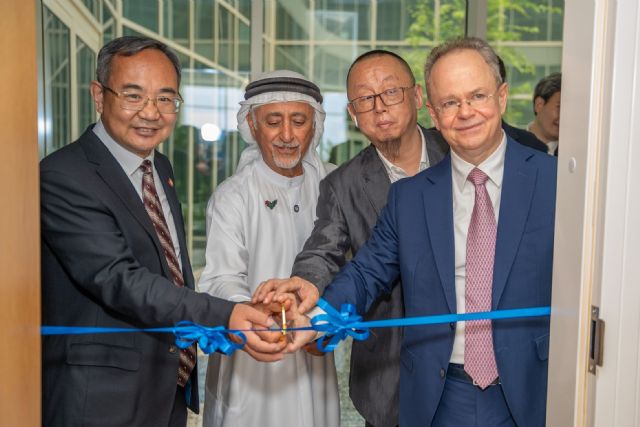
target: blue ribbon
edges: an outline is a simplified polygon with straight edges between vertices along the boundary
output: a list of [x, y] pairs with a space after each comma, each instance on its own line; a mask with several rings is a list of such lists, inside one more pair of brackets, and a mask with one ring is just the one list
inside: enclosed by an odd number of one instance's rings
[[[315, 330], [326, 334], [316, 342], [317, 348], [323, 352], [333, 351], [341, 341], [350, 336], [354, 339], [360, 341], [367, 339], [369, 335], [369, 328], [399, 327], [436, 324], [476, 320], [492, 320], [514, 318], [547, 316], [551, 314], [551, 307], [538, 307], [457, 314], [435, 315], [406, 318], [365, 321], [356, 312], [355, 307], [351, 304], [343, 304], [339, 312], [325, 300], [321, 298], [317, 304], [326, 313], [312, 317], [310, 327], [287, 328], [287, 331]], [[121, 328], [85, 327], [41, 326], [41, 335], [65, 335], [142, 332], [161, 333], [173, 333], [176, 337], [176, 345], [183, 349], [197, 342], [204, 353], [208, 354], [217, 351], [230, 356], [234, 351], [243, 347], [247, 340], [242, 331], [261, 331], [263, 330], [234, 330], [221, 327], [207, 327], [186, 321], [180, 321], [174, 327], [156, 328]], [[240, 342], [233, 342], [227, 335], [236, 335]]]
[[551, 314], [551, 306], [501, 310], [485, 312], [477, 312], [457, 314], [435, 315], [406, 318], [365, 321], [361, 321], [361, 317], [355, 314], [355, 307], [351, 304], [342, 304], [340, 313], [336, 310], [325, 300], [321, 298], [316, 304], [327, 313], [315, 316], [311, 321], [313, 330], [323, 331], [327, 334], [317, 341], [316, 347], [323, 352], [333, 351], [339, 342], [350, 336], [357, 340], [365, 340], [369, 334], [368, 328], [398, 327], [437, 324], [465, 321], [480, 320], [491, 320], [513, 318], [547, 316]]
[[[350, 336], [356, 340], [364, 340], [368, 338], [369, 334], [369, 330], [366, 325], [362, 325], [362, 317], [357, 314], [355, 308], [352, 304], [342, 304], [340, 313], [336, 310], [325, 300], [321, 298], [316, 305], [324, 310], [325, 314], [316, 315], [311, 320], [311, 324], [313, 329], [320, 332], [327, 332], [324, 336], [317, 340], [316, 347], [323, 352], [329, 352], [334, 350], [340, 342]], [[358, 323], [358, 327], [354, 326]]]
[[[234, 351], [243, 347], [246, 342], [246, 337], [241, 331], [227, 330], [221, 326], [215, 327], [206, 327], [187, 321], [179, 321], [173, 329], [176, 336], [176, 345], [182, 349], [188, 348], [196, 342], [205, 354], [209, 354], [218, 351], [226, 355], [231, 355]], [[239, 338], [241, 342], [237, 343], [232, 342], [225, 334], [232, 334]]]
[[[226, 355], [231, 355], [235, 350], [243, 347], [246, 342], [246, 337], [241, 331], [233, 330], [229, 330], [222, 327], [207, 327], [186, 321], [180, 321], [174, 327], [154, 328], [117, 328], [95, 327], [75, 327], [53, 326], [41, 326], [41, 334], [46, 336], [51, 335], [70, 335], [91, 334], [114, 333], [148, 332], [153, 333], [173, 333], [176, 337], [176, 344], [179, 348], [184, 349], [197, 342], [204, 353], [209, 354], [213, 352], [218, 351]], [[232, 334], [239, 338], [241, 342], [235, 343], [228, 338], [227, 334]]]

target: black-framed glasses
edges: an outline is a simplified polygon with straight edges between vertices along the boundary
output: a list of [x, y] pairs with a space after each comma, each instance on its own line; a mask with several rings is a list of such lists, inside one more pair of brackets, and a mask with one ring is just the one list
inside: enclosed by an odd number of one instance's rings
[[389, 106], [398, 104], [404, 102], [404, 94], [405, 90], [413, 88], [415, 85], [407, 87], [401, 87], [391, 88], [379, 93], [359, 97], [349, 101], [356, 113], [363, 113], [371, 111], [375, 108], [375, 101], [378, 96], [385, 106]]
[[476, 109], [483, 108], [488, 102], [492, 98], [496, 95], [500, 88], [499, 86], [498, 89], [492, 93], [488, 94], [481, 91], [473, 93], [470, 98], [462, 99], [464, 100], [452, 99], [443, 101], [438, 105], [434, 106], [435, 110], [441, 115], [445, 117], [455, 115], [459, 110], [463, 102], [472, 108]]
[[152, 101], [160, 113], [165, 114], [173, 114], [178, 113], [183, 101], [179, 96], [163, 95], [158, 95], [154, 97], [150, 97], [138, 91], [130, 90], [118, 92], [109, 87], [102, 85], [103, 88], [112, 93], [120, 100], [120, 107], [123, 109], [133, 111], [140, 111], [144, 109], [149, 101]]

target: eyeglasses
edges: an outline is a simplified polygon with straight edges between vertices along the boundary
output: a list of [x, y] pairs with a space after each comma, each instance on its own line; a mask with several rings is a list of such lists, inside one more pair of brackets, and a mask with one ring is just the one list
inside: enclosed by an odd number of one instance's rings
[[439, 105], [434, 107], [437, 112], [443, 116], [451, 116], [457, 113], [463, 102], [472, 108], [476, 109], [484, 107], [487, 103], [498, 91], [499, 89], [489, 95], [482, 92], [477, 92], [472, 95], [471, 98], [461, 100], [454, 99], [443, 101]]
[[120, 107], [123, 109], [133, 111], [140, 111], [144, 109], [149, 101], [151, 100], [161, 114], [174, 114], [178, 112], [183, 101], [179, 96], [159, 95], [152, 97], [147, 96], [135, 91], [128, 91], [118, 92], [102, 84], [103, 88], [117, 96], [120, 101]]
[[408, 87], [401, 87], [391, 88], [379, 93], [360, 97], [354, 99], [349, 102], [357, 113], [363, 113], [371, 111], [375, 108], [375, 101], [378, 96], [385, 106], [391, 106], [404, 102], [404, 91], [412, 88], [415, 86], [410, 86]]

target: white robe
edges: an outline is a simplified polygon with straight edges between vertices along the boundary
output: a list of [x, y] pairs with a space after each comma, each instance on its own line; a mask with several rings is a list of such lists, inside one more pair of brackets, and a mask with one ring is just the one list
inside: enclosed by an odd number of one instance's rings
[[[265, 279], [289, 277], [294, 260], [312, 230], [319, 189], [317, 179], [305, 179], [308, 173], [290, 179], [274, 172], [259, 158], [223, 182], [214, 193], [207, 209], [207, 232], [206, 265], [199, 282], [199, 289], [214, 296], [234, 301], [248, 301], [259, 284]], [[330, 427], [339, 425], [339, 401], [336, 372], [332, 353], [319, 357], [300, 351], [274, 363], [257, 362], [243, 351], [237, 351], [230, 357], [214, 354], [210, 355], [205, 387], [204, 426], [209, 427], [282, 427]], [[275, 205], [269, 209], [267, 202]]]

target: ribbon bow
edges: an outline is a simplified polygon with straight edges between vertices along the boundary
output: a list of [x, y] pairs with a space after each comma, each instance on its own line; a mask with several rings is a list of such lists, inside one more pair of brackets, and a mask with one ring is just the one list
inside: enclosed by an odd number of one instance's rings
[[323, 352], [330, 352], [334, 350], [340, 342], [350, 336], [355, 340], [361, 341], [367, 339], [369, 335], [369, 329], [361, 325], [362, 317], [357, 314], [354, 304], [342, 304], [340, 313], [336, 310], [325, 300], [321, 298], [317, 304], [326, 313], [315, 316], [311, 319], [312, 328], [317, 331], [326, 333], [323, 337], [317, 340], [316, 347]]
[[[201, 349], [205, 354], [209, 354], [218, 351], [226, 355], [231, 355], [234, 351], [243, 347], [246, 342], [246, 337], [241, 331], [227, 330], [223, 326], [213, 327], [206, 327], [187, 321], [180, 321], [174, 326], [173, 331], [176, 337], [176, 345], [182, 349], [189, 348], [193, 343], [197, 342]], [[226, 333], [232, 334], [240, 339], [241, 343], [234, 343], [227, 337]]]

